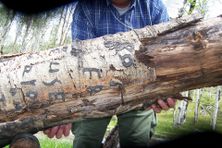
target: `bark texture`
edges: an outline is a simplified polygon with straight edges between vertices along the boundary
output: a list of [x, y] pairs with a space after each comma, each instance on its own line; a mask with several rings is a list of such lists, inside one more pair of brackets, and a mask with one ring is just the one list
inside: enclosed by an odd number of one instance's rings
[[124, 33], [109, 35], [90, 40], [78, 41], [70, 45], [60, 47], [36, 53], [27, 53], [19, 55], [13, 55], [1, 57], [0, 62], [0, 140], [9, 139], [19, 133], [28, 132], [32, 133], [52, 126], [70, 122], [84, 118], [95, 118], [120, 114], [128, 111], [146, 106], [155, 102], [155, 98], [162, 98], [170, 96], [179, 97], [179, 92], [192, 89], [222, 84], [222, 18], [220, 17], [204, 21], [200, 21], [201, 17], [196, 15], [173, 20], [169, 22], [143, 28]]

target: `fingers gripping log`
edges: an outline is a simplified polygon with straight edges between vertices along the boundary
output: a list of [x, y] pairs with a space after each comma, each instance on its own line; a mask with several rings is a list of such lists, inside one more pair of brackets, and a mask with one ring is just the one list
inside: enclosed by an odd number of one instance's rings
[[71, 45], [56, 48], [36, 53], [27, 53], [20, 55], [14, 55], [1, 57], [0, 68], [0, 140], [9, 139], [19, 133], [32, 133], [52, 126], [66, 123], [85, 118], [95, 118], [114, 115], [126, 112], [143, 106], [144, 102], [149, 102], [153, 103], [153, 99], [177, 94], [182, 91], [197, 88], [208, 86], [213, 86], [221, 84], [222, 75], [222, 18], [218, 17], [210, 20], [200, 22], [201, 16], [191, 16], [173, 20], [169, 22], [128, 32], [105, 36], [95, 39], [75, 42]]

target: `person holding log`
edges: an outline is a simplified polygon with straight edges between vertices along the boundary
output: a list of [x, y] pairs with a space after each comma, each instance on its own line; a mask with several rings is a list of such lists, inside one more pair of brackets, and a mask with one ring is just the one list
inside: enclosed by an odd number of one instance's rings
[[[152, 25], [167, 21], [169, 20], [166, 8], [161, 0], [80, 0], [73, 15], [72, 30], [72, 40], [84, 40], [99, 37], [108, 34], [113, 34], [119, 32], [125, 32], [130, 30], [144, 27], [147, 25]], [[176, 102], [174, 98], [169, 98], [165, 101], [158, 99], [156, 104], [154, 104], [146, 110], [137, 110], [122, 114], [117, 116], [118, 120], [119, 133], [120, 137], [120, 144], [121, 148], [136, 147], [148, 147], [150, 139], [154, 133], [154, 129], [157, 123], [155, 112], [160, 112], [162, 109], [167, 110], [172, 107], [174, 107]], [[48, 129], [43, 132], [51, 138], [54, 137], [60, 138], [64, 135], [67, 136], [71, 128], [75, 136], [74, 143], [74, 148], [97, 148], [101, 147], [102, 140], [106, 130], [106, 128], [110, 121], [111, 117], [105, 117], [107, 118], [87, 119], [76, 122], [71, 126], [71, 124], [58, 126]]]

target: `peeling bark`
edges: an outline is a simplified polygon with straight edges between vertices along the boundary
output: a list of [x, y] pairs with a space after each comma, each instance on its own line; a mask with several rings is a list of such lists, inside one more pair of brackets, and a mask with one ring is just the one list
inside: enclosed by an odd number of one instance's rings
[[28, 53], [16, 56], [5, 56], [0, 59], [0, 141], [9, 139], [19, 133], [28, 132], [32, 133], [40, 130], [57, 125], [71, 122], [85, 118], [96, 118], [120, 114], [135, 109], [148, 106], [155, 102], [155, 98], [163, 98], [169, 96], [180, 97], [179, 92], [192, 89], [209, 86], [215, 86], [222, 83], [222, 18], [218, 17], [213, 19], [197, 23], [201, 19], [200, 15], [199, 16], [185, 17], [161, 24], [138, 29], [128, 32], [105, 36], [90, 40], [78, 41], [73, 44], [35, 53]]

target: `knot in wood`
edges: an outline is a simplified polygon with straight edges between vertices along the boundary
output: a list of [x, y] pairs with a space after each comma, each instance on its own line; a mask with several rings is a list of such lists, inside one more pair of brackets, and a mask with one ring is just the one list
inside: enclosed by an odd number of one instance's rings
[[193, 32], [191, 37], [189, 37], [190, 40], [192, 45], [195, 50], [199, 50], [207, 48], [208, 41], [204, 39], [204, 36], [199, 32]]

